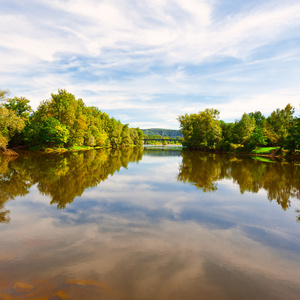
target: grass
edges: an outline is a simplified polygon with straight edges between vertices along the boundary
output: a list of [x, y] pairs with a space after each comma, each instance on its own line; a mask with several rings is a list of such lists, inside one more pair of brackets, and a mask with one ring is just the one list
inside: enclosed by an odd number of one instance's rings
[[69, 151], [73, 151], [84, 150], [94, 149], [93, 147], [83, 146], [72, 146], [74, 147], [65, 148]]
[[273, 150], [277, 150], [281, 147], [260, 147], [256, 149], [251, 152], [251, 153], [256, 154], [270, 154]]

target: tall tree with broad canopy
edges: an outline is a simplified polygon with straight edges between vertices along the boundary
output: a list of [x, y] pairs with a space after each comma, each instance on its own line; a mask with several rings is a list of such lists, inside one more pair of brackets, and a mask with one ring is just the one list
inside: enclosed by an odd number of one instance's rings
[[[21, 132], [25, 125], [24, 120], [22, 117], [17, 115], [15, 111], [6, 107], [4, 103], [0, 103], [0, 150], [6, 150], [6, 148], [9, 142], [13, 136], [17, 133]], [[8, 91], [0, 90], [0, 101], [2, 102], [7, 100], [5, 95], [8, 95]]]
[[183, 137], [183, 146], [186, 146], [190, 148], [199, 149], [205, 150], [213, 148], [221, 139], [221, 129], [220, 122], [218, 119], [219, 115], [219, 111], [215, 109], [206, 109], [205, 111], [201, 111], [197, 114], [187, 114], [179, 116], [178, 119]]
[[267, 121], [264, 127], [264, 132], [269, 141], [269, 144], [276, 146], [282, 146], [289, 133], [289, 131], [293, 124], [293, 116], [295, 109], [290, 105], [292, 104], [288, 104], [284, 109], [277, 109], [271, 113], [271, 114], [267, 119]]

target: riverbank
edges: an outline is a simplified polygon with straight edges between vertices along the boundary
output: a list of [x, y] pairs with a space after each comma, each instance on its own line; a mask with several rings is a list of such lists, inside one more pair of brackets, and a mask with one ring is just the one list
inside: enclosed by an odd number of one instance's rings
[[141, 145], [125, 145], [127, 146], [120, 145], [122, 146], [115, 147], [111, 147], [97, 146], [93, 147], [89, 146], [78, 146], [63, 148], [52, 148], [32, 147], [18, 147], [11, 149], [5, 149], [4, 151], [0, 151], [0, 155], [7, 156], [18, 156], [18, 152], [21, 151], [41, 152], [42, 153], [62, 153], [67, 152], [84, 151], [91, 150], [108, 149], [125, 148], [139, 146], [143, 146]]
[[[205, 149], [207, 150], [199, 149], [190, 149], [182, 146], [183, 145], [171, 144], [166, 145], [160, 144], [161, 145], [155, 144], [151, 145], [145, 144], [140, 146], [148, 147], [146, 146], [171, 146], [175, 147], [181, 146], [184, 151], [185, 150], [190, 150], [197, 151], [205, 153], [214, 153], [227, 154], [257, 157], [264, 157], [270, 160], [300, 161], [300, 151], [298, 150], [292, 153], [279, 147], [261, 147], [254, 150], [250, 152], [243, 151], [243, 149], [238, 148], [234, 150], [227, 151], [215, 149]], [[81, 146], [73, 146], [75, 147], [63, 148], [48, 148], [26, 147], [27, 148], [21, 147], [15, 148], [0, 152], [0, 155], [7, 156], [19, 156], [18, 152], [25, 150], [34, 152], [49, 153], [61, 153], [68, 152], [83, 151], [103, 149], [115, 149], [112, 147], [107, 147], [99, 146], [95, 147]], [[134, 147], [139, 145], [130, 145], [126, 146], [120, 146], [116, 148]]]
[[227, 154], [258, 157], [263, 157], [267, 158], [271, 160], [277, 160], [296, 161], [300, 161], [300, 151], [298, 150], [291, 152], [287, 150], [283, 149], [279, 147], [260, 147], [250, 152], [248, 152], [241, 148], [231, 149], [227, 151], [216, 149], [205, 149], [207, 150], [199, 149], [191, 149], [183, 147], [183, 149], [197, 151], [207, 153], [214, 153]]

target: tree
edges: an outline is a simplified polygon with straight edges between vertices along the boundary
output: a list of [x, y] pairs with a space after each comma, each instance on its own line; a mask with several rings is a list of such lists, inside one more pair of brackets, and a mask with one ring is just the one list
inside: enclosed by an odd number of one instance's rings
[[6, 103], [4, 105], [6, 108], [12, 110], [16, 112], [16, 115], [21, 117], [26, 118], [29, 116], [32, 111], [32, 109], [30, 105], [29, 104], [30, 101], [24, 97], [15, 97], [11, 99], [6, 99]]
[[178, 119], [183, 137], [183, 145], [190, 148], [201, 149], [206, 150], [214, 147], [216, 143], [221, 140], [221, 131], [220, 122], [218, 119], [219, 111], [215, 109], [206, 109], [205, 111], [201, 111], [197, 114], [193, 114], [189, 115], [187, 114], [179, 116]]
[[24, 127], [25, 126], [23, 118], [17, 116], [15, 112], [6, 108], [7, 107], [0, 106], [0, 149], [5, 150], [10, 140], [17, 132], [21, 132], [21, 131]]
[[261, 128], [256, 127], [252, 133], [248, 142], [246, 145], [248, 151], [252, 151], [253, 150], [258, 146], [263, 146], [267, 144], [266, 137], [265, 137], [263, 129]]
[[0, 90], [0, 101], [4, 101], [6, 99], [6, 95], [8, 95], [9, 91], [5, 90]]
[[140, 128], [136, 128], [137, 135], [135, 139], [134, 140], [134, 144], [137, 145], [141, 145], [143, 144], [143, 140], [144, 136], [143, 132]]
[[122, 129], [121, 138], [122, 139], [121, 144], [125, 146], [127, 146], [131, 144], [132, 144], [132, 140], [130, 135], [130, 131], [128, 125], [129, 124], [125, 124]]
[[256, 127], [261, 128], [263, 128], [266, 122], [266, 120], [265, 115], [264, 117], [260, 111], [255, 111], [257, 112], [252, 113], [254, 112], [249, 113], [249, 117], [254, 118], [255, 120]]
[[121, 134], [122, 132], [123, 126], [120, 121], [115, 120], [117, 119], [111, 118], [108, 125], [108, 130], [110, 143], [112, 147], [117, 147], [121, 144], [122, 140]]
[[285, 149], [286, 148], [290, 150], [293, 151], [297, 149], [300, 149], [300, 118], [295, 118], [293, 122], [293, 125], [289, 128], [288, 133], [284, 142]]
[[48, 117], [50, 118], [45, 119], [41, 125], [41, 127], [38, 134], [39, 140], [43, 145], [52, 146], [62, 146], [67, 143], [67, 142], [69, 138], [69, 131], [66, 125], [62, 124], [56, 119], [52, 117]]
[[288, 135], [288, 131], [289, 131], [293, 123], [293, 116], [295, 109], [289, 104], [283, 109], [277, 109], [271, 113], [271, 114], [267, 119], [267, 121], [264, 127], [264, 133], [265, 135], [268, 139], [270, 144], [274, 145], [275, 146], [283, 146], [283, 143], [285, 139]]
[[254, 117], [250, 117], [248, 114], [244, 113], [241, 119], [236, 123], [235, 130], [236, 139], [239, 144], [243, 144], [245, 147], [249, 142], [251, 137], [256, 127]]
[[231, 143], [233, 142], [233, 131], [235, 124], [233, 123], [225, 123], [225, 122], [221, 120], [220, 122], [220, 126], [222, 131], [222, 139], [224, 142], [227, 141]]

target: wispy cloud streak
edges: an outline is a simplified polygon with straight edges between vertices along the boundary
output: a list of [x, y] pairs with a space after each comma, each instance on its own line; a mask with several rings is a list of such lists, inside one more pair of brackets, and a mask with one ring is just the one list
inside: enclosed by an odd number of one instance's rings
[[[207, 107], [217, 107], [221, 109], [221, 116], [230, 120], [240, 117], [239, 113], [252, 108], [267, 113], [290, 102], [299, 114], [299, 77], [298, 73], [300, 40], [300, 3], [296, 1], [261, 1], [243, 5], [228, 1], [225, 7], [221, 1], [172, 0], [124, 1], [66, 0], [19, 1], [13, 0], [8, 3], [0, 2], [0, 74], [1, 88], [9, 88], [13, 94], [24, 95], [31, 99], [34, 108], [59, 88], [64, 88], [82, 98], [89, 105], [95, 105], [114, 114], [125, 116], [127, 122], [143, 127], [148, 124], [173, 128], [178, 127], [176, 116], [194, 109], [198, 110]], [[152, 118], [144, 122], [143, 111], [151, 112]]]

